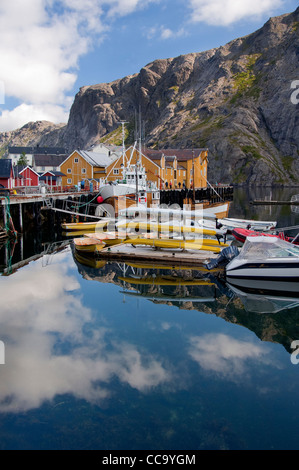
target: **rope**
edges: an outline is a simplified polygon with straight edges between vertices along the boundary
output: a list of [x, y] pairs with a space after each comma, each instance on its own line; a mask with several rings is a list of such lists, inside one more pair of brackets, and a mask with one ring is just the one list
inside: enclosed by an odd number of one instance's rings
[[10, 208], [10, 196], [8, 195], [5, 196], [6, 201], [5, 208], [6, 216], [6, 220], [5, 229], [7, 232], [8, 233], [12, 233], [15, 237], [17, 236], [17, 232], [15, 229], [11, 215]]
[[222, 201], [224, 202], [224, 200], [211, 184], [209, 182], [202, 173], [202, 169], [201, 172], [201, 174], [204, 179], [211, 188]]
[[100, 192], [90, 201], [88, 201], [88, 202], [78, 206], [72, 206], [72, 208], [76, 207], [80, 208], [88, 205], [92, 203], [96, 198], [100, 196]]
[[8, 240], [7, 243], [6, 248], [7, 246], [7, 273], [9, 276], [12, 272], [12, 261], [14, 253], [15, 246], [15, 242], [13, 242], [13, 247], [11, 247], [11, 240]]

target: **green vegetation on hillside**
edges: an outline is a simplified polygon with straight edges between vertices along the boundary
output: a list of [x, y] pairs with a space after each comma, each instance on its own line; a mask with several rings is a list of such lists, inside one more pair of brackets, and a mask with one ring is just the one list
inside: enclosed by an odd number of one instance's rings
[[231, 104], [235, 104], [238, 99], [245, 95], [249, 97], [258, 98], [260, 94], [260, 90], [257, 86], [258, 79], [254, 72], [254, 67], [258, 59], [260, 58], [261, 54], [254, 54], [249, 56], [246, 65], [246, 70], [235, 75], [234, 76], [234, 87], [236, 90], [236, 94], [231, 100]]

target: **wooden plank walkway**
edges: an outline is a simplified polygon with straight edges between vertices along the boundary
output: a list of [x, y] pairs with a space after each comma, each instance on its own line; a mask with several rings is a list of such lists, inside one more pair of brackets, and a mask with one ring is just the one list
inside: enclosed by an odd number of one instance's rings
[[97, 259], [116, 260], [122, 260], [123, 262], [130, 261], [130, 262], [135, 261], [158, 262], [162, 264], [174, 265], [195, 266], [202, 267], [212, 259], [217, 258], [218, 254], [206, 251], [182, 250], [160, 249], [155, 249], [143, 247], [134, 247], [130, 245], [120, 245], [103, 249], [97, 254]]

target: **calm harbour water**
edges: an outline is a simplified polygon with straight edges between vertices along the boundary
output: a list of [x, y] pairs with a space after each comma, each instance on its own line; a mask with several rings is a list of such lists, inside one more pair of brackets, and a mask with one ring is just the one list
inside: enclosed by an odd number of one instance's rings
[[[299, 366], [292, 363], [292, 341], [299, 340], [299, 300], [275, 301], [264, 298], [246, 298], [233, 292], [223, 280], [196, 270], [175, 269], [119, 263], [85, 264], [74, 256], [72, 245], [67, 245], [55, 254], [45, 254], [14, 271], [18, 251], [28, 258], [45, 250], [46, 234], [40, 234], [38, 239], [29, 234], [9, 257], [10, 270], [0, 277], [0, 340], [5, 344], [5, 365], [0, 365], [0, 449], [182, 450], [243, 449], [299, 449], [299, 405], [296, 394], [299, 384]], [[270, 195], [271, 189], [262, 194], [237, 191], [229, 216], [279, 221], [279, 226], [299, 225], [299, 215], [289, 206], [251, 206], [249, 200]], [[272, 192], [273, 199], [285, 200], [298, 192], [294, 190]]]

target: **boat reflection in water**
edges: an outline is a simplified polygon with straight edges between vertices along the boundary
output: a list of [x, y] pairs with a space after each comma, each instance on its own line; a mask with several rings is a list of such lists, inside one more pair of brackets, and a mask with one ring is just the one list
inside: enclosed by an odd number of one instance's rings
[[117, 284], [122, 287], [122, 294], [133, 297], [143, 297], [156, 303], [170, 303], [182, 307], [187, 304], [189, 309], [191, 304], [202, 303], [200, 304], [215, 302], [218, 295], [222, 295], [223, 289], [228, 297], [232, 291], [226, 288], [225, 283], [219, 276], [221, 272], [219, 269], [211, 270], [205, 269], [202, 265], [194, 266], [187, 266], [163, 264], [156, 264], [148, 262], [123, 263], [109, 262], [95, 258], [91, 256], [84, 256], [74, 250], [73, 255], [82, 276], [102, 282], [109, 278], [109, 271], [115, 273], [112, 282]]
[[299, 300], [298, 283], [292, 282], [289, 283], [269, 282], [247, 280], [247, 282], [243, 280], [242, 285], [237, 288], [231, 284], [227, 284], [235, 295], [239, 297], [243, 304], [246, 312], [265, 313], [275, 313], [294, 308], [299, 306]]
[[183, 310], [195, 310], [220, 317], [230, 323], [238, 324], [251, 330], [262, 340], [282, 344], [288, 352], [292, 353], [291, 343], [298, 337], [299, 309], [299, 295], [296, 283], [267, 283], [263, 285], [262, 281], [242, 280], [243, 285], [236, 286], [226, 282], [224, 271], [220, 269], [209, 271], [200, 266], [192, 268], [181, 266], [128, 263], [114, 263], [97, 260], [87, 256], [81, 256], [73, 252], [80, 273], [86, 279], [102, 282], [112, 282], [122, 288], [121, 293], [128, 297], [144, 298], [156, 304], [164, 304], [177, 307]]

